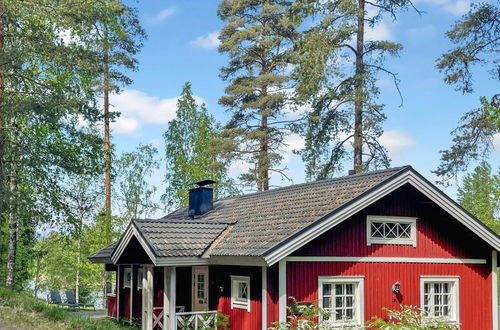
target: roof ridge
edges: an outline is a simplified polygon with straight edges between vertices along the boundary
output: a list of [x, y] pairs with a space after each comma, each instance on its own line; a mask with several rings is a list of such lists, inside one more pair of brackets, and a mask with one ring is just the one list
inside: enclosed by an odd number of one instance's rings
[[344, 175], [339, 177], [329, 178], [314, 181], [295, 184], [287, 186], [279, 187], [265, 191], [259, 192], [254, 192], [242, 195], [230, 197], [222, 198], [214, 201], [214, 202], [239, 198], [256, 195], [261, 195], [270, 193], [281, 190], [289, 189], [306, 185], [314, 185], [323, 183], [327, 182], [331, 182], [340, 181], [344, 179], [357, 178], [388, 172], [394, 171], [398, 173], [403, 170], [410, 169], [412, 168], [410, 164], [402, 166], [372, 171], [348, 175]]

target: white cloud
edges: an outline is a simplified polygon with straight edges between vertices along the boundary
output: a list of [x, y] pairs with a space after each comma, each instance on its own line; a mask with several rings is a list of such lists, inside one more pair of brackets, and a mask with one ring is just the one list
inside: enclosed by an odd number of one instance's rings
[[300, 135], [296, 134], [289, 134], [285, 139], [285, 145], [282, 152], [283, 157], [283, 161], [284, 163], [288, 163], [294, 155], [293, 151], [295, 150], [299, 150], [304, 148], [304, 140]]
[[163, 140], [162, 140], [158, 138], [155, 138], [148, 142], [152, 145], [152, 146], [158, 149], [163, 148], [164, 144]]
[[415, 0], [414, 2], [420, 10], [418, 6], [420, 4], [425, 4], [431, 6], [435, 6], [442, 10], [447, 12], [455, 16], [459, 16], [464, 14], [470, 9], [470, 4], [475, 1], [467, 0]]
[[493, 137], [493, 146], [495, 151], [500, 151], [500, 133], [496, 133]]
[[166, 8], [157, 13], [155, 16], [149, 18], [149, 22], [154, 23], [159, 23], [165, 20], [171, 16], [175, 13], [175, 10], [172, 8]]
[[415, 144], [415, 142], [406, 132], [399, 130], [388, 130], [390, 131], [385, 131], [379, 139], [379, 143], [385, 147], [388, 151], [389, 157], [395, 161], [399, 161], [403, 159], [404, 153], [407, 149]]
[[135, 118], [131, 118], [119, 116], [115, 121], [111, 123], [111, 128], [114, 133], [128, 135], [134, 135], [138, 134], [140, 126], [139, 121]]
[[220, 43], [219, 38], [218, 40], [219, 35], [219, 31], [216, 31], [204, 36], [200, 36], [190, 42], [193, 45], [201, 48], [208, 49], [214, 49], [218, 47]]
[[381, 21], [372, 28], [367, 28], [365, 35], [365, 39], [368, 40], [391, 40], [393, 39], [393, 35], [389, 23], [385, 21]]
[[[137, 134], [140, 130], [141, 126], [145, 124], [164, 124], [175, 118], [175, 114], [177, 107], [177, 101], [179, 97], [167, 98], [162, 98], [149, 95], [141, 91], [129, 89], [119, 94], [114, 94], [110, 96], [110, 101], [113, 106], [113, 110], [121, 113], [120, 117], [112, 125], [114, 132], [120, 134]], [[197, 96], [193, 96], [198, 104], [204, 103], [203, 99]]]

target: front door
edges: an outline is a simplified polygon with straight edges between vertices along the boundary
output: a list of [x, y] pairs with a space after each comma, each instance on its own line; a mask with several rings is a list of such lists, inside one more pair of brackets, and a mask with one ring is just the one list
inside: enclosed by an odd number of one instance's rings
[[192, 278], [192, 311], [204, 311], [208, 310], [208, 266], [198, 266], [192, 268], [193, 277]]

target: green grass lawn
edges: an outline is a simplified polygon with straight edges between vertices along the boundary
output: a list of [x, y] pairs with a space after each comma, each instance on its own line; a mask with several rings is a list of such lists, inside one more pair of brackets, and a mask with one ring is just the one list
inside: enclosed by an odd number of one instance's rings
[[131, 329], [130, 327], [120, 324], [113, 320], [109, 319], [92, 319], [86, 315], [53, 305], [50, 305], [43, 300], [35, 298], [25, 293], [21, 293], [0, 287], [0, 325], [0, 329], [43, 329], [78, 329], [85, 330], [98, 329], [100, 330]]

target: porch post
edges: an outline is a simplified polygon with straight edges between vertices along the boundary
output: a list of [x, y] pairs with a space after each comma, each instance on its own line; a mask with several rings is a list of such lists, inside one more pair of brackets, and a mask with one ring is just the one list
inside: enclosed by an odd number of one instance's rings
[[131, 274], [130, 293], [130, 302], [129, 316], [130, 324], [132, 324], [133, 305], [133, 292], [134, 280], [133, 265], [130, 265], [131, 269]]
[[286, 281], [286, 260], [280, 260], [279, 263], [279, 306], [278, 310], [279, 314], [279, 322], [286, 322], [287, 320], [287, 304]]
[[153, 308], [153, 266], [146, 266], [142, 269], [144, 269], [143, 279], [142, 300], [143, 313], [142, 320], [142, 330], [152, 330], [153, 316], [152, 318]]
[[176, 311], [176, 268], [177, 267], [173, 266], [168, 268], [170, 268], [170, 274], [169, 295], [169, 330], [176, 330], [177, 328]]
[[119, 264], [117, 267], [117, 286], [115, 290], [116, 292], [116, 318], [118, 321], [120, 317], [119, 312], [120, 314], [120, 296], [121, 280], [120, 282], [121, 276], [121, 267]]
[[262, 330], [266, 330], [267, 328], [267, 266], [262, 266], [262, 282], [261, 305], [262, 309], [261, 310]]

